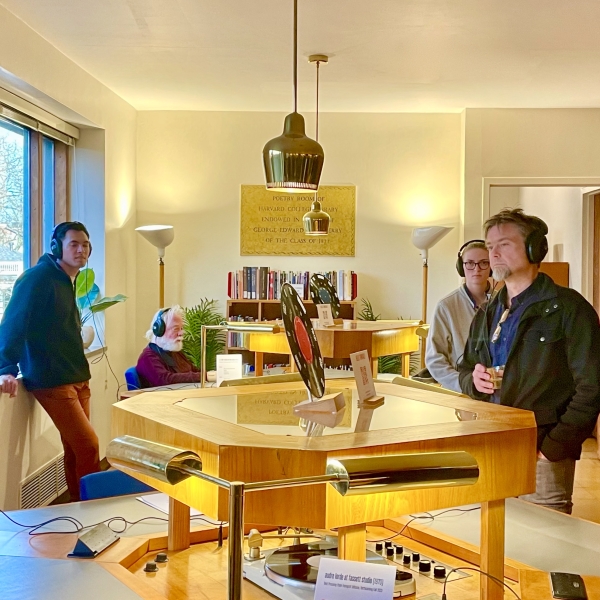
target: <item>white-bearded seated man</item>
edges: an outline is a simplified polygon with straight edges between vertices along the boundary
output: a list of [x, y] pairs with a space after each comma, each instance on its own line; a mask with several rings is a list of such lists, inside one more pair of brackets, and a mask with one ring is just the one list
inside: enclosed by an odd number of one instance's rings
[[183, 355], [183, 311], [180, 306], [176, 305], [170, 308], [161, 309], [155, 314], [150, 328], [146, 334], [149, 344], [142, 352], [138, 360], [136, 367], [142, 388], [161, 386], [183, 383], [200, 382], [200, 371]]

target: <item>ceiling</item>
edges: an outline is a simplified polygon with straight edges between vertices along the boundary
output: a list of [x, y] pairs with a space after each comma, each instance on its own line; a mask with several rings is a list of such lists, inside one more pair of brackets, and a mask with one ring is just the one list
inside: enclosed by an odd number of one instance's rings
[[[341, 112], [438, 112], [459, 111], [466, 107], [600, 107], [600, 46], [597, 41], [600, 1], [594, 0], [299, 0], [299, 53], [300, 111], [314, 111], [315, 67], [305, 60], [308, 55], [321, 52], [331, 56], [330, 63], [321, 69], [321, 110]], [[292, 107], [292, 0], [0, 0], [2, 4], [57, 48], [139, 110], [289, 111]]]

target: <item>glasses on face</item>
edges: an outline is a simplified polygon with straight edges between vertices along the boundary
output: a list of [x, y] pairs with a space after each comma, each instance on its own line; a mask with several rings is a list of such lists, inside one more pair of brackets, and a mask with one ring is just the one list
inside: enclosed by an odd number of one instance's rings
[[492, 336], [491, 341], [493, 343], [495, 343], [499, 338], [501, 333], [502, 327], [502, 325], [506, 320], [509, 314], [509, 308], [505, 309], [500, 318], [496, 328]]
[[482, 260], [477, 262], [469, 260], [463, 262], [464, 268], [468, 270], [474, 270], [476, 266], [481, 270], [485, 270], [489, 268], [490, 264], [490, 260]]

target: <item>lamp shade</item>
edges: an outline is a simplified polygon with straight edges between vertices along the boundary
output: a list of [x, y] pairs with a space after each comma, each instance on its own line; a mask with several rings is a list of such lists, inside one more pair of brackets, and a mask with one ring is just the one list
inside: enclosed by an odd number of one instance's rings
[[316, 236], [327, 235], [329, 230], [330, 220], [329, 214], [322, 210], [320, 202], [316, 199], [311, 206], [311, 210], [303, 216], [303, 222], [304, 230], [306, 235]]
[[478, 481], [479, 475], [478, 463], [472, 455], [464, 451], [421, 453], [399, 455], [375, 456], [366, 458], [330, 459], [327, 462], [326, 474], [339, 474], [339, 481], [330, 483], [342, 496], [373, 493], [472, 485]]
[[324, 161], [324, 152], [320, 144], [305, 135], [305, 122], [303, 116], [296, 111], [286, 116], [282, 135], [267, 142], [263, 150], [263, 158], [267, 189], [282, 192], [297, 192], [316, 191], [318, 188]]
[[129, 469], [147, 476], [155, 478], [166, 483], [175, 484], [187, 478], [189, 474], [181, 471], [186, 467], [202, 472], [202, 462], [199, 456], [193, 452], [187, 451], [134, 437], [126, 435], [121, 437], [113, 439], [106, 448], [106, 456], [109, 462], [113, 467]]
[[148, 241], [159, 250], [159, 256], [164, 257], [164, 249], [174, 241], [174, 230], [173, 226], [167, 225], [148, 225], [136, 228], [137, 231]]
[[428, 227], [421, 227], [413, 229], [412, 234], [412, 244], [421, 251], [422, 258], [426, 260], [428, 255], [428, 250], [436, 244], [453, 229], [452, 227], [434, 226]]

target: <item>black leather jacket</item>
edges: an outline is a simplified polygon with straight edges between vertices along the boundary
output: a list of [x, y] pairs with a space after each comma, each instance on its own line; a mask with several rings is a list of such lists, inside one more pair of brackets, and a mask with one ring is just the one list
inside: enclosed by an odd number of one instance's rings
[[[582, 444], [592, 431], [600, 411], [600, 328], [598, 316], [591, 305], [576, 291], [558, 286], [545, 274], [539, 274], [533, 284], [536, 300], [525, 309], [518, 326], [515, 338], [506, 363], [500, 397], [501, 404], [534, 411], [538, 429], [538, 447], [549, 460], [555, 461], [570, 457], [576, 459], [580, 457]], [[463, 358], [459, 366], [459, 378], [462, 391], [474, 399], [490, 401], [490, 395], [478, 392], [474, 387], [472, 373], [477, 362], [491, 367], [489, 344], [491, 323], [498, 303], [507, 300], [504, 287], [489, 303], [477, 312], [472, 323]]]

